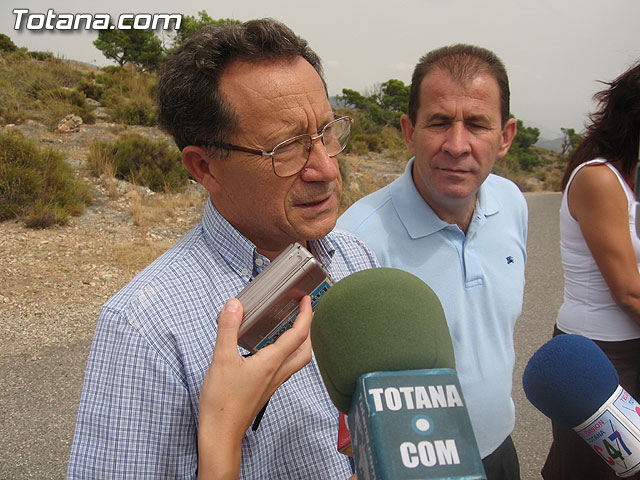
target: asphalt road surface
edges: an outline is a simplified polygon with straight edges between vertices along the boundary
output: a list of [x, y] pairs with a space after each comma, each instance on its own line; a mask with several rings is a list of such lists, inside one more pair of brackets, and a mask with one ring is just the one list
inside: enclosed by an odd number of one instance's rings
[[561, 264], [559, 242], [560, 242], [558, 213], [561, 199], [561, 193], [526, 194], [529, 210], [529, 227], [527, 249], [526, 283], [523, 313], [516, 324], [515, 335], [516, 365], [513, 380], [513, 396], [516, 407], [516, 428], [513, 435], [520, 461], [522, 480], [540, 479], [540, 469], [544, 463], [551, 440], [551, 423], [527, 401], [522, 388], [522, 374], [528, 360], [541, 345], [551, 338], [556, 316], [563, 299], [563, 273]]
[[[64, 479], [89, 343], [81, 342], [44, 350], [36, 357], [24, 355], [6, 358], [0, 362], [0, 479]], [[530, 213], [529, 224], [527, 279], [523, 314], [516, 326], [516, 368], [514, 374], [514, 399], [516, 404], [517, 422], [514, 438], [521, 462], [522, 480], [538, 479], [551, 438], [549, 421], [530, 405], [524, 396], [521, 379], [524, 366], [536, 349], [550, 338], [556, 314], [562, 300], [563, 285], [559, 249], [558, 215], [560, 193], [527, 194]]]

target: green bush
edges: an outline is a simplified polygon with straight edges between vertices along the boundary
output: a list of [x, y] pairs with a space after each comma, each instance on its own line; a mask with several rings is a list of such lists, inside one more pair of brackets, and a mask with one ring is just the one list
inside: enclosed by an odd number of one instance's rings
[[82, 213], [85, 206], [93, 200], [88, 186], [78, 181], [71, 166], [66, 162], [63, 155], [56, 150], [39, 148], [35, 142], [26, 138], [22, 133], [16, 130], [10, 130], [5, 133], [0, 133], [0, 221], [16, 218], [20, 218], [30, 227], [45, 228], [54, 224], [65, 224], [71, 215], [78, 215]]
[[383, 152], [383, 140], [381, 136], [375, 134], [371, 134], [361, 133], [352, 136], [352, 140], [354, 147], [362, 144], [365, 145], [368, 151], [379, 152]]
[[21, 102], [20, 93], [13, 85], [1, 78], [0, 79], [0, 115], [5, 123], [22, 123], [26, 116], [22, 108], [24, 102]]
[[105, 87], [97, 83], [89, 78], [82, 78], [76, 86], [76, 90], [82, 93], [87, 98], [91, 98], [97, 101], [99, 101], [104, 93]]
[[5, 34], [0, 33], [0, 51], [10, 52], [14, 52], [18, 49], [17, 47], [10, 38], [10, 37]]
[[95, 117], [92, 107], [88, 105], [85, 94], [80, 91], [68, 88], [56, 87], [51, 88], [47, 82], [37, 81], [30, 86], [29, 93], [42, 103], [47, 114], [43, 119], [50, 127], [54, 127], [63, 117], [70, 113], [76, 114], [82, 118], [84, 122], [90, 124], [95, 122]]
[[112, 103], [109, 110], [112, 121], [116, 123], [121, 123], [127, 125], [132, 125], [153, 126], [156, 124], [155, 109], [155, 105], [151, 99], [139, 98], [140, 99], [130, 100], [125, 99]]
[[180, 151], [165, 140], [155, 140], [135, 134], [128, 134], [122, 136], [113, 142], [97, 141], [92, 142], [88, 158], [88, 166], [96, 175], [105, 170], [111, 170], [116, 178], [126, 180], [138, 185], [144, 185], [155, 191], [180, 191], [186, 186], [190, 177], [188, 171], [183, 167]]
[[54, 53], [49, 52], [37, 51], [29, 51], [28, 54], [30, 57], [36, 60], [43, 61], [51, 60], [55, 58], [53, 54]]
[[156, 78], [154, 74], [139, 71], [131, 65], [122, 67], [104, 67], [95, 79], [96, 84], [102, 87], [103, 91], [100, 100], [109, 113], [112, 121], [128, 125], [135, 125], [152, 126], [156, 124], [155, 113], [155, 100]]

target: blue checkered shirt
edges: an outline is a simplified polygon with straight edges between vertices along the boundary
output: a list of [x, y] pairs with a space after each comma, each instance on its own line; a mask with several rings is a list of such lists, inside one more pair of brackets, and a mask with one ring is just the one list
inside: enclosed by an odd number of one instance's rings
[[[217, 317], [226, 300], [234, 296], [270, 262], [257, 252], [255, 246], [237, 231], [207, 202], [202, 221], [174, 246], [145, 269], [104, 305], [101, 311], [88, 361], [68, 470], [68, 478], [109, 478], [126, 479], [195, 478], [197, 474], [197, 454], [198, 400], [203, 379], [210, 362], [217, 334]], [[314, 360], [283, 384], [274, 394], [257, 431], [246, 431], [242, 445], [241, 479], [347, 479], [352, 473], [349, 461], [336, 450], [338, 413], [329, 400]], [[308, 246], [336, 281], [356, 271], [378, 266], [373, 253], [351, 234], [335, 231]]]

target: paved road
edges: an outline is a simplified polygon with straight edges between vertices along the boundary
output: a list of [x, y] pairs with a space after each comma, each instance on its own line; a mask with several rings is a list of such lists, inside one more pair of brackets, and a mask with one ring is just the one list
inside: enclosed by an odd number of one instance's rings
[[[12, 357], [0, 362], [0, 479], [59, 479], [64, 477], [89, 343], [82, 342], [44, 350], [37, 357], [23, 356]], [[516, 335], [517, 366], [514, 376], [514, 399], [516, 404], [518, 421], [514, 437], [520, 455], [523, 480], [537, 479], [550, 441], [550, 423], [528, 403], [522, 391], [521, 378], [524, 365], [536, 349], [550, 337], [556, 313], [562, 300], [562, 274], [559, 255], [558, 213], [560, 194], [532, 194], [527, 196], [530, 210], [527, 275], [523, 317], [517, 322]]]
[[83, 376], [90, 345], [88, 341], [43, 350], [35, 357], [24, 355], [10, 357], [0, 363], [0, 479], [62, 479], [65, 475]]
[[529, 210], [528, 260], [526, 270], [526, 282], [523, 314], [516, 324], [515, 337], [516, 361], [513, 396], [516, 407], [516, 427], [514, 438], [520, 459], [522, 480], [540, 479], [540, 470], [544, 462], [551, 441], [550, 422], [528, 402], [522, 389], [522, 372], [532, 354], [544, 343], [551, 338], [554, 322], [563, 298], [563, 276], [560, 257], [558, 215], [561, 193], [527, 194]]

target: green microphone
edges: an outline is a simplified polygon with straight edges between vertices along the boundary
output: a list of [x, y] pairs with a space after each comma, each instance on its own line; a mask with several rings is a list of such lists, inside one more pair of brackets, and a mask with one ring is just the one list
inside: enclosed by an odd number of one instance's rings
[[452, 342], [442, 306], [434, 291], [419, 278], [407, 272], [391, 268], [376, 268], [355, 273], [334, 284], [317, 304], [311, 327], [311, 340], [316, 361], [329, 396], [338, 410], [346, 414], [355, 460], [358, 478], [400, 479], [405, 478], [448, 479], [486, 479], [456, 372]]

